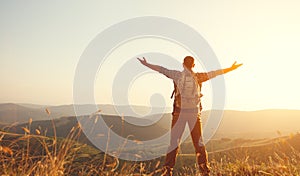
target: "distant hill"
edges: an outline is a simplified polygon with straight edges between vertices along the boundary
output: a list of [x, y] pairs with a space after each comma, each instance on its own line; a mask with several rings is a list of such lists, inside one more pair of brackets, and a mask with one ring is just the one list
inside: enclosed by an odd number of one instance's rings
[[45, 120], [47, 119], [47, 115], [44, 110], [43, 112], [41, 109], [35, 109], [22, 106], [17, 104], [7, 103], [5, 104], [0, 104], [0, 122], [3, 124], [8, 124], [16, 122], [27, 122], [29, 118], [32, 118], [34, 120]]
[[233, 138], [266, 138], [284, 136], [288, 135], [291, 133], [295, 133], [300, 131], [300, 110], [287, 110], [269, 109], [271, 110], [249, 111], [236, 111], [228, 110], [224, 111], [224, 115], [215, 137], [216, 138], [228, 137]]
[[[249, 111], [243, 111], [225, 110], [223, 113], [223, 117], [214, 136], [215, 139], [226, 138], [246, 138], [250, 139], [261, 138], [272, 138], [276, 137], [289, 135], [292, 133], [300, 132], [300, 110], [271, 110]], [[170, 127], [172, 115], [170, 114], [164, 114], [158, 122], [159, 125], [164, 128], [169, 129]], [[203, 128], [205, 128], [205, 124], [208, 118], [215, 118], [212, 116], [210, 116], [211, 111], [204, 111], [201, 116], [203, 125]]]
[[[124, 121], [124, 124], [122, 121], [121, 117], [117, 116], [107, 115], [101, 115], [107, 126], [112, 126], [111, 130], [121, 136], [125, 138], [130, 135], [132, 137], [129, 139], [144, 140], [149, 140], [161, 136], [168, 131], [157, 124], [144, 127], [131, 124]], [[11, 132], [16, 133], [23, 134], [24, 132], [22, 126], [30, 129], [31, 133], [35, 134], [35, 130], [38, 129], [43, 134], [47, 136], [53, 136], [53, 126], [51, 120], [44, 120], [42, 121], [33, 121], [29, 128], [28, 124], [28, 123], [21, 124], [5, 129]], [[56, 128], [58, 138], [59, 137], [65, 138], [71, 131], [72, 127], [76, 126], [78, 122], [76, 117], [64, 117], [53, 120]], [[80, 138], [82, 142], [90, 144], [83, 133]], [[137, 120], [141, 121], [142, 119], [131, 117], [124, 117], [127, 118], [131, 118], [131, 120]], [[79, 118], [89, 118], [88, 116]], [[122, 124], [123, 123], [123, 128], [121, 128]]]
[[[250, 139], [243, 135], [243, 131], [238, 135], [231, 135], [230, 130], [224, 131], [226, 124], [224, 126], [223, 121], [216, 135], [220, 135], [220, 138], [215, 138], [209, 141], [206, 145], [207, 151], [217, 159], [222, 157], [225, 155], [235, 158], [235, 155], [243, 157], [250, 153], [251, 159], [256, 160], [255, 156], [261, 159], [267, 159], [268, 156], [274, 154], [278, 150], [291, 151], [291, 146], [300, 152], [300, 132], [295, 132], [287, 136], [282, 134], [282, 136], [274, 132], [273, 138], [259, 138], [259, 136], [268, 136], [268, 134], [260, 134], [252, 135], [252, 137], [257, 136], [257, 138]], [[121, 128], [122, 124], [122, 120], [120, 116], [102, 115], [102, 116], [107, 126], [112, 126], [111, 130], [125, 138], [130, 135], [132, 140], [151, 140], [164, 134], [169, 130], [166, 128], [161, 128], [161, 122], [169, 120], [170, 114], [166, 114], [158, 123], [145, 127], [133, 125], [124, 121], [123, 128]], [[78, 122], [76, 117], [63, 117], [55, 120], [54, 121], [58, 137], [65, 138], [71, 131], [72, 127], [76, 126]], [[35, 134], [35, 130], [39, 129], [43, 135], [49, 136], [53, 136], [52, 122], [49, 120], [45, 120], [41, 121], [33, 121], [30, 127], [31, 134]], [[183, 154], [190, 154], [194, 155], [194, 150], [193, 145], [190, 139], [187, 139], [181, 146], [181, 150]], [[11, 132], [20, 134], [24, 134], [22, 127], [29, 128], [28, 123], [25, 123], [5, 129]], [[93, 146], [93, 145], [87, 138], [84, 133], [83, 133], [79, 139], [80, 142]], [[141, 118], [129, 117], [125, 117], [125, 119], [130, 118], [133, 120], [141, 121]], [[236, 130], [233, 124], [232, 128], [234, 132]], [[90, 118], [86, 116], [81, 118]], [[230, 138], [231, 136], [235, 136], [235, 138]], [[262, 151], [266, 151], [262, 155]], [[244, 130], [245, 131], [250, 130], [248, 129]]]
[[19, 103], [21, 104], [17, 104], [28, 108], [36, 108], [34, 109], [45, 108], [49, 106], [45, 105], [33, 104], [27, 103]]
[[[293, 124], [298, 120], [297, 115], [300, 112], [294, 111], [289, 112], [290, 121], [283, 123], [287, 118], [283, 120], [280, 120], [281, 114], [275, 111], [274, 113], [278, 113], [279, 116], [265, 115], [266, 120], [262, 119], [260, 124], [255, 125], [255, 122], [260, 118], [256, 115], [268, 113], [271, 113], [267, 111], [262, 111], [250, 112], [247, 117], [247, 112], [241, 112], [233, 111], [225, 112], [223, 120], [214, 138], [208, 142], [206, 146], [211, 156], [210, 158], [219, 159], [225, 155], [231, 158], [243, 157], [247, 157], [248, 153], [251, 157], [251, 161], [256, 159], [265, 160], [269, 155], [273, 155], [277, 151], [283, 151], [292, 152], [291, 146], [300, 151], [299, 133], [294, 132], [299, 130], [299, 127]], [[122, 126], [122, 117], [110, 115], [102, 115], [103, 118], [107, 126], [111, 126], [112, 131], [125, 138], [131, 135], [130, 139], [134, 140], [135, 139], [141, 141], [146, 140], [150, 140], [163, 135], [169, 130], [170, 126], [171, 114], [165, 114], [158, 122], [148, 126], [136, 126], [125, 121], [129, 119], [132, 121], [145, 121], [145, 123], [150, 123], [148, 118], [144, 119], [127, 116], [123, 117], [125, 120]], [[53, 136], [53, 128], [51, 120], [43, 120], [41, 121], [33, 121], [29, 128], [28, 123], [26, 123], [3, 129], [15, 133], [24, 134], [22, 127], [28, 128], [33, 135], [38, 128], [42, 135]], [[76, 117], [72, 116], [70, 117], [62, 117], [54, 120], [55, 125], [58, 137], [65, 138], [74, 126], [78, 123]], [[137, 151], [151, 150], [150, 154], [154, 154], [159, 150], [169, 144], [167, 140], [164, 144], [153, 144], [153, 146], [147, 146], [142, 143], [128, 150], [129, 153], [133, 153]], [[182, 157], [193, 158], [194, 163], [194, 151], [193, 146], [189, 139], [182, 144]], [[272, 120], [277, 120], [283, 129], [289, 125], [290, 129], [289, 133], [293, 132], [294, 134], [289, 137], [285, 137], [283, 132], [276, 131], [280, 126], [273, 125], [268, 126], [264, 124], [269, 124]], [[79, 138], [79, 142], [85, 143], [91, 146], [94, 146], [83, 133]], [[203, 113], [204, 126], [208, 114]], [[254, 125], [250, 124], [249, 120], [253, 120]], [[89, 118], [89, 116], [83, 116], [79, 118]], [[93, 118], [91, 122], [95, 122]], [[269, 137], [277, 137], [273, 139]], [[288, 143], [281, 142], [283, 141], [288, 142]], [[261, 154], [263, 150], [265, 153]], [[272, 112], [275, 110], [269, 110]], [[253, 139], [248, 139], [250, 137]]]
[[[226, 138], [248, 138], [252, 139], [257, 138], [270, 138], [288, 135], [300, 131], [300, 110], [271, 110], [249, 111], [240, 111], [226, 110], [224, 111], [222, 120], [214, 137], [215, 139]], [[51, 112], [51, 116], [49, 117], [45, 111], [46, 106], [32, 105], [28, 105], [22, 106], [17, 104], [13, 104], [0, 104], [0, 127], [9, 124], [16, 122], [21, 123], [27, 123], [30, 117], [34, 121], [49, 120], [50, 117], [58, 120], [63, 124], [68, 122], [62, 122], [69, 118], [59, 118], [62, 117], [70, 117], [75, 116], [73, 105], [51, 106], [47, 107]], [[97, 105], [105, 117], [113, 117], [107, 123], [114, 126], [117, 131], [121, 124], [121, 119], [119, 113], [122, 112], [129, 122], [135, 122], [141, 119], [133, 116], [135, 114], [131, 112], [128, 106], [117, 106], [118, 111], [117, 113], [114, 105]], [[142, 124], [155, 126], [155, 131], [168, 131], [170, 127], [172, 117], [170, 113], [160, 114], [154, 114], [163, 110], [159, 108], [154, 108], [151, 114], [141, 118], [146, 120]], [[132, 106], [132, 108], [140, 113], [145, 114], [149, 113], [150, 109], [149, 107], [139, 106]], [[204, 128], [207, 120], [215, 117], [210, 117], [211, 111], [204, 111], [201, 116]], [[92, 105], [80, 105], [87, 112], [79, 115], [84, 115], [93, 113], [92, 110]], [[147, 128], [144, 126], [136, 126], [131, 128], [134, 132], [138, 127], [141, 132]], [[164, 112], [169, 112], [171, 108], [167, 108]]]
[[[17, 122], [20, 123], [28, 122], [29, 117], [34, 121], [39, 120], [46, 120], [50, 117], [44, 112], [47, 107], [51, 113], [51, 118], [55, 119], [60, 117], [89, 115], [94, 113], [95, 105], [76, 105], [83, 110], [80, 114], [76, 114], [74, 110], [74, 106], [72, 105], [48, 106], [44, 105], [26, 104], [2, 103], [4, 104], [0, 104], [0, 124], [9, 124]], [[137, 114], [149, 114], [147, 113], [154, 114], [164, 112], [170, 112], [172, 108], [167, 108], [165, 109], [157, 107], [151, 108], [144, 106], [121, 106], [107, 105], [96, 105], [101, 110], [102, 114], [113, 115], [118, 115], [133, 116], [137, 116]]]

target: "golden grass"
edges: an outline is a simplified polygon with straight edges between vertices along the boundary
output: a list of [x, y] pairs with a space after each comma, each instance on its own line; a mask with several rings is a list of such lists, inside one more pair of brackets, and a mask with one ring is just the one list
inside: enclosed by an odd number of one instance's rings
[[[86, 145], [77, 142], [81, 133], [81, 129], [79, 124], [73, 127], [64, 139], [57, 138], [55, 128], [54, 119], [52, 122], [54, 133], [54, 137], [49, 137], [42, 135], [42, 129], [31, 129], [32, 120], [30, 118], [27, 126], [22, 128], [25, 134], [20, 134], [12, 133], [0, 130], [0, 175], [32, 175], [49, 176], [72, 175], [104, 175], [108, 176], [123, 175], [160, 175], [163, 162], [163, 157], [155, 160], [142, 162], [137, 162], [119, 161], [118, 158], [109, 156], [103, 153], [93, 155], [85, 151]], [[234, 158], [230, 158], [225, 155], [218, 160], [212, 159], [210, 163], [211, 167], [211, 175], [216, 176], [259, 176], [263, 175], [282, 176], [295, 176], [300, 175], [300, 152], [290, 145], [288, 155], [283, 147], [276, 152], [265, 161], [258, 161], [250, 160], [251, 156], [251, 151], [246, 155], [237, 152], [236, 155], [245, 155]], [[195, 175], [199, 174], [193, 160], [191, 164], [184, 157], [180, 157], [180, 160], [183, 160], [184, 165], [178, 166], [175, 171], [175, 175]], [[45, 110], [50, 118], [51, 113], [49, 109]], [[136, 143], [142, 143], [142, 141], [135, 140]], [[284, 140], [280, 143], [284, 144]], [[290, 136], [292, 139], [294, 136]]]

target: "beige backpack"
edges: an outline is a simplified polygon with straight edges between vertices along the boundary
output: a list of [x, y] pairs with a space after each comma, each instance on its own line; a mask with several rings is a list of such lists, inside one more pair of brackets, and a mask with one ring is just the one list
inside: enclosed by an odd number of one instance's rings
[[171, 97], [172, 99], [175, 93], [175, 106], [184, 109], [188, 109], [199, 108], [200, 104], [200, 98], [202, 97], [201, 90], [201, 86], [198, 82], [195, 73], [185, 70], [180, 73], [182, 73], [180, 78], [179, 79], [174, 81], [174, 90]]

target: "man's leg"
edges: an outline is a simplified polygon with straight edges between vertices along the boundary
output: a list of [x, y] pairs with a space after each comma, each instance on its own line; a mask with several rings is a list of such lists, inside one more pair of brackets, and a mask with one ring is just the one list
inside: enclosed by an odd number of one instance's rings
[[172, 122], [171, 127], [171, 134], [170, 145], [168, 148], [168, 152], [166, 156], [164, 167], [165, 167], [165, 171], [171, 174], [165, 174], [168, 175], [172, 175], [172, 173], [171, 173], [175, 164], [177, 153], [178, 155], [179, 144], [185, 127], [186, 121], [185, 122], [184, 118], [180, 118], [179, 114], [173, 114]]
[[199, 168], [202, 173], [207, 174], [209, 173], [208, 161], [208, 157], [206, 149], [203, 141], [202, 134], [202, 124], [200, 118], [200, 114], [198, 115], [196, 115], [188, 121], [189, 129], [190, 127], [191, 135], [192, 139], [196, 154], [197, 161]]

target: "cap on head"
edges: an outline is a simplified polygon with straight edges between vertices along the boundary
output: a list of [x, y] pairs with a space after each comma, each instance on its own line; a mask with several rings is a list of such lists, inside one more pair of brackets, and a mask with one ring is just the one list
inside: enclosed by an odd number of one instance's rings
[[188, 68], [189, 69], [193, 68], [195, 64], [194, 63], [194, 58], [191, 56], [186, 56], [184, 59], [184, 63], [183, 61], [184, 66]]

